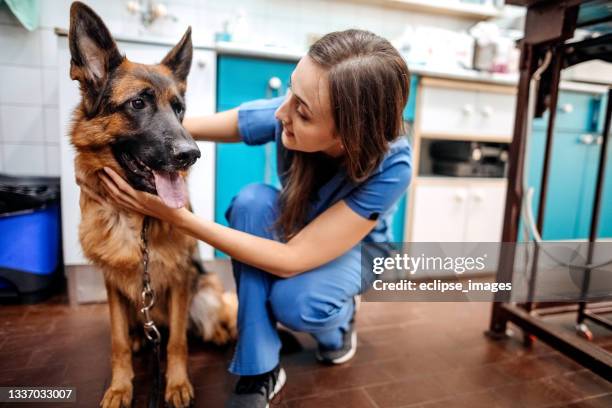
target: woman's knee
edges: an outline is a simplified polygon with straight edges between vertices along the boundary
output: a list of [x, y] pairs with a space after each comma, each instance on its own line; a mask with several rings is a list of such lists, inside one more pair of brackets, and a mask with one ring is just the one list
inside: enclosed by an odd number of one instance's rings
[[254, 183], [246, 186], [235, 196], [226, 212], [225, 216], [231, 227], [248, 232], [255, 233], [265, 224], [272, 224], [276, 217], [278, 192], [274, 187], [261, 183]]
[[310, 332], [315, 332], [330, 329], [336, 327], [340, 322], [344, 305], [336, 300], [332, 301], [323, 300], [312, 291], [302, 291], [296, 295], [290, 291], [284, 290], [277, 290], [274, 288], [271, 293], [270, 298], [270, 303], [273, 313], [278, 321], [285, 326], [295, 331]]

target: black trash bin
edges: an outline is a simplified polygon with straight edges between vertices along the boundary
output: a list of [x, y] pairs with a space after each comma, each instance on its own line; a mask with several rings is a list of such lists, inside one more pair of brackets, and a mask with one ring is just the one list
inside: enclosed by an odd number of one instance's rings
[[61, 256], [60, 188], [59, 177], [17, 177], [0, 174], [0, 302], [11, 302], [34, 303], [42, 300], [51, 294], [63, 277], [63, 264]]

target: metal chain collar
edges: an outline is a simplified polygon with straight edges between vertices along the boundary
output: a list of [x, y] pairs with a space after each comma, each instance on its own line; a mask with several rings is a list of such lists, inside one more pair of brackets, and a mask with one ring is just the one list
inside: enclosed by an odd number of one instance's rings
[[140, 310], [144, 317], [144, 323], [143, 325], [145, 334], [148, 340], [154, 343], [159, 343], [161, 339], [161, 335], [152, 319], [151, 320], [150, 311], [155, 304], [156, 299], [156, 295], [154, 290], [151, 286], [150, 276], [148, 272], [149, 255], [148, 248], [148, 243], [149, 217], [145, 216], [141, 232], [141, 238], [143, 261], [143, 288], [141, 294], [141, 302], [142, 306]]

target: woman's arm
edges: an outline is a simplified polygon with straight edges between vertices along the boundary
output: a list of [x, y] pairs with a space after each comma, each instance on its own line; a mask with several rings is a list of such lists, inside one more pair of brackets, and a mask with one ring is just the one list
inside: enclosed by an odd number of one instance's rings
[[195, 140], [228, 143], [241, 141], [238, 126], [238, 107], [227, 111], [216, 113], [211, 115], [194, 117], [186, 117], [183, 122], [184, 127], [192, 135]]
[[165, 206], [159, 197], [134, 189], [116, 173], [111, 170], [101, 176], [105, 186], [115, 203], [127, 209], [155, 217], [171, 223], [196, 239], [201, 240], [226, 253], [235, 259], [281, 277], [289, 277], [317, 267], [338, 257], [358, 243], [375, 226], [376, 222], [364, 218], [356, 213], [343, 201], [338, 202], [321, 214], [304, 228], [287, 243], [282, 243], [229, 228], [198, 217], [186, 209], [172, 209]]
[[366, 236], [375, 225], [376, 221], [367, 220], [353, 211], [343, 201], [339, 201], [316, 218], [285, 244], [232, 229], [198, 217], [184, 208], [178, 211], [168, 220], [186, 233], [226, 253], [235, 259], [281, 277], [290, 277], [322, 265], [338, 257], [354, 246]]

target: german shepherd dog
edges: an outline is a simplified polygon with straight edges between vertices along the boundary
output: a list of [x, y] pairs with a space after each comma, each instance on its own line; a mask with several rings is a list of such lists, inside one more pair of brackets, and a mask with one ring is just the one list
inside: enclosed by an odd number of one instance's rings
[[[184, 178], [188, 169], [201, 156], [196, 144], [182, 125], [185, 106], [186, 81], [192, 58], [191, 28], [187, 31], [180, 41], [158, 65], [145, 65], [132, 62], [120, 53], [107, 28], [98, 15], [81, 2], [74, 2], [70, 11], [69, 47], [71, 54], [70, 78], [80, 83], [81, 103], [75, 108], [70, 138], [76, 151], [75, 170], [78, 180], [104, 198], [105, 193], [97, 174], [106, 165], [121, 174], [134, 188], [158, 195], [169, 207], [180, 207], [188, 203]], [[167, 356], [165, 399], [168, 404], [178, 407], [188, 406], [193, 398], [193, 389], [187, 374], [187, 329], [190, 324], [205, 340], [222, 344], [236, 337], [236, 296], [225, 293], [217, 275], [203, 273], [194, 260], [196, 253], [196, 241], [167, 223], [152, 219], [148, 229], [149, 269], [152, 286], [157, 295], [156, 305], [152, 310], [152, 317], [156, 324], [169, 326]], [[83, 192], [80, 197], [81, 219], [79, 235], [84, 254], [103, 271], [110, 313], [112, 356], [112, 379], [101, 403], [101, 407], [131, 406], [133, 391], [132, 351], [139, 347], [142, 336], [131, 337], [131, 333], [142, 331], [142, 319], [139, 312], [142, 286], [143, 260], [140, 235], [144, 216], [115, 207], [110, 201], [102, 204]]]

